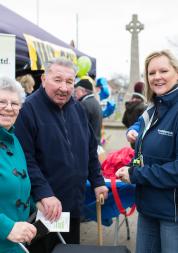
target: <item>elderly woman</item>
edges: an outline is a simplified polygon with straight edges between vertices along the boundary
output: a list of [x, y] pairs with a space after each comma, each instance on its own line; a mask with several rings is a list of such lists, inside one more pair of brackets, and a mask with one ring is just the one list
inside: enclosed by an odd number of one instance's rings
[[116, 175], [121, 178], [122, 181], [130, 183], [136, 184], [136, 201], [137, 209], [139, 214], [138, 219], [136, 253], [178, 253], [178, 61], [168, 50], [166, 50], [151, 53], [146, 59], [145, 64], [145, 77], [147, 89], [147, 98], [150, 104], [140, 119], [136, 126], [132, 126], [128, 131], [127, 136], [131, 137], [131, 131], [135, 130], [139, 130], [137, 139], [135, 152], [136, 156], [131, 167], [124, 167], [117, 171]]
[[36, 228], [31, 224], [25, 221], [28, 219], [30, 207], [29, 208], [30, 190], [31, 190], [30, 181], [28, 176], [25, 158], [23, 151], [14, 133], [14, 129], [13, 125], [15, 122], [25, 97], [25, 93], [22, 87], [17, 81], [6, 78], [0, 78], [0, 253], [18, 253], [23, 252], [17, 243], [22, 242], [30, 242], [36, 234]]

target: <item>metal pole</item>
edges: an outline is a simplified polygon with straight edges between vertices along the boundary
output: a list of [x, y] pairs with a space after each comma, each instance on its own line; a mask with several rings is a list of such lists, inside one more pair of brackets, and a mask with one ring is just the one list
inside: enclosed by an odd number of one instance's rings
[[38, 27], [39, 25], [39, 0], [36, 0], [36, 23]]
[[79, 17], [78, 13], [76, 13], [76, 47], [78, 50], [78, 27]]
[[57, 233], [57, 234], [62, 243], [62, 244], [66, 244], [66, 243], [60, 232]]
[[23, 252], [30, 253], [25, 246], [21, 243], [19, 243], [19, 246], [25, 251]]

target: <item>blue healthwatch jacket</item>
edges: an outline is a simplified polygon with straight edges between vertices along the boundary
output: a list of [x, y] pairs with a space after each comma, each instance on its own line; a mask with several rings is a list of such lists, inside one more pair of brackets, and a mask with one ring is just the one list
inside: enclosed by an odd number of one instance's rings
[[39, 200], [46, 197], [55, 196], [59, 198], [62, 203], [63, 211], [69, 211], [72, 217], [79, 217], [84, 202], [85, 194], [85, 185], [88, 178], [93, 188], [98, 186], [105, 185], [104, 180], [100, 172], [100, 166], [97, 154], [97, 142], [92, 130], [89, 125], [85, 112], [80, 103], [71, 98], [67, 104], [65, 104], [61, 110], [55, 103], [53, 103], [47, 95], [42, 85], [40, 88], [27, 98], [16, 122], [16, 134], [20, 141], [25, 152], [29, 174], [32, 186], [32, 194], [35, 201]]
[[[143, 166], [134, 166], [129, 169], [131, 183], [136, 184], [136, 204], [139, 212], [149, 216], [170, 221], [178, 222], [178, 87], [176, 86], [175, 88], [165, 95], [155, 97], [154, 104], [147, 109], [136, 124], [128, 129], [134, 129], [139, 132], [136, 144], [135, 154], [135, 158], [137, 158], [141, 148], [141, 153], [143, 156]], [[143, 138], [142, 137], [143, 132], [155, 110], [157, 110], [158, 120], [148, 128]]]

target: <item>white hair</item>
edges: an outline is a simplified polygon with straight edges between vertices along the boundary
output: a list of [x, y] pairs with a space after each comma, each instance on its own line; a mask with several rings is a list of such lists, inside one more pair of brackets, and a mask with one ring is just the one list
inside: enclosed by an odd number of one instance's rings
[[57, 64], [55, 65], [64, 66], [70, 68], [74, 70], [75, 74], [77, 74], [78, 70], [77, 66], [70, 60], [64, 57], [61, 57], [57, 58], [53, 58], [49, 60], [45, 63], [45, 73], [48, 73], [52, 65]]
[[24, 89], [19, 82], [15, 80], [8, 77], [0, 77], [0, 90], [4, 90], [13, 92], [18, 93], [16, 94], [18, 95], [21, 105], [25, 100], [26, 95]]

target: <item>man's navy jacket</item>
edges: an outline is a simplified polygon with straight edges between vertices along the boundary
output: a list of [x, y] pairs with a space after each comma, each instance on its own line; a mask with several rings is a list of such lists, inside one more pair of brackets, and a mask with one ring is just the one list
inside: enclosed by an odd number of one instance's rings
[[61, 109], [49, 99], [43, 87], [41, 87], [27, 98], [25, 103], [22, 108], [18, 117], [15, 130], [24, 150], [26, 156], [28, 169], [32, 185], [32, 195], [35, 201], [39, 200], [46, 197], [55, 196], [62, 202], [63, 211], [67, 211], [71, 212], [71, 217], [79, 217], [81, 209], [83, 205], [85, 196], [85, 186], [87, 177], [91, 183], [92, 187], [104, 185], [104, 180], [100, 173], [100, 166], [97, 155], [97, 142], [91, 129], [90, 129], [86, 115], [80, 104], [72, 98]]

